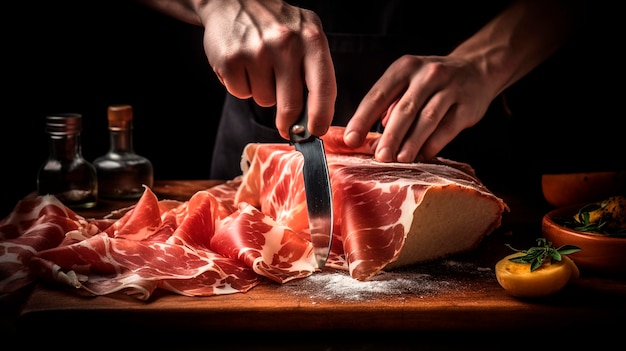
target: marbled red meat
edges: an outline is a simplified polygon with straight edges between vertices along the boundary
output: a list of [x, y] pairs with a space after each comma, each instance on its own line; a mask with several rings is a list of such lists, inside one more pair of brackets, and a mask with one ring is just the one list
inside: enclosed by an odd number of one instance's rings
[[[291, 228], [280, 224], [253, 206], [240, 201], [239, 209], [228, 218], [220, 223], [216, 233], [211, 241], [211, 247], [225, 256], [245, 262], [247, 266], [252, 267], [257, 274], [267, 277], [279, 283], [283, 283], [293, 279], [306, 277], [313, 273], [317, 265], [312, 254], [312, 246], [308, 238], [300, 235]], [[236, 232], [240, 235], [232, 235]]]
[[[121, 291], [140, 299], [148, 299], [157, 287], [183, 295], [194, 296], [208, 296], [247, 291], [261, 282], [262, 275], [257, 274], [242, 261], [221, 255], [210, 247], [211, 239], [216, 232], [215, 227], [224, 211], [224, 207], [219, 205], [219, 194], [228, 191], [229, 183], [212, 189], [197, 192], [190, 200], [175, 207], [168, 206], [164, 208], [150, 188], [146, 190], [136, 206], [105, 231], [77, 243], [57, 247], [39, 252], [30, 262], [30, 268], [41, 277], [70, 285], [96, 295], [102, 295]], [[240, 233], [231, 233], [234, 238]]]
[[[381, 163], [373, 160], [372, 153], [380, 134], [371, 132], [362, 147], [356, 150], [348, 148], [342, 141], [343, 127], [332, 127], [324, 137], [333, 195], [334, 235], [328, 266], [348, 270], [354, 279], [367, 280], [382, 270], [434, 260], [473, 249], [488, 234], [500, 225], [503, 212], [508, 209], [505, 203], [489, 191], [480, 181], [469, 165], [441, 158], [428, 163]], [[250, 144], [244, 151], [242, 163], [244, 175], [235, 200], [251, 203], [283, 224], [299, 232], [308, 226], [302, 173], [303, 157], [286, 145], [274, 144]]]
[[0, 276], [0, 292], [14, 292], [31, 283], [36, 278], [28, 268], [30, 260], [41, 251], [56, 247], [73, 238], [87, 238], [99, 232], [112, 223], [106, 220], [100, 220], [88, 221], [67, 208], [55, 197], [50, 195], [42, 196], [29, 195], [18, 203], [13, 212], [0, 223]]
[[[303, 156], [288, 144], [249, 144], [242, 156], [243, 175], [225, 183], [196, 193], [188, 201], [160, 200], [148, 187], [137, 204], [123, 211], [118, 219], [86, 219], [66, 208], [54, 196], [26, 197], [0, 225], [0, 292], [14, 291], [38, 279], [46, 279], [74, 287], [81, 292], [98, 295], [122, 292], [143, 300], [149, 299], [157, 288], [188, 296], [208, 296], [248, 291], [266, 278], [279, 283], [307, 277], [318, 270], [309, 236], [307, 212], [302, 174]], [[482, 185], [469, 165], [443, 159], [416, 164], [380, 163], [373, 160], [372, 151], [380, 135], [371, 132], [364, 146], [356, 150], [347, 148], [342, 141], [343, 128], [333, 126], [324, 138], [332, 183], [334, 211], [334, 234], [328, 266], [349, 271], [353, 278], [365, 281], [383, 270], [432, 260], [473, 249], [488, 234], [499, 226], [506, 204]]]

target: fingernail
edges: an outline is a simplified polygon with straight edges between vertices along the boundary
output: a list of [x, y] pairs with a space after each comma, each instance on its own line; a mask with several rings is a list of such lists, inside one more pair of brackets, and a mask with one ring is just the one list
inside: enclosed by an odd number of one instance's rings
[[393, 161], [392, 153], [390, 149], [388, 148], [384, 148], [380, 150], [379, 150], [376, 156], [377, 160], [381, 162], [389, 162]]
[[410, 153], [405, 151], [401, 151], [397, 156], [398, 163], [399, 162], [407, 163], [414, 162], [414, 158]]
[[354, 147], [359, 145], [360, 138], [358, 133], [353, 131], [344, 136], [344, 141], [348, 147], [349, 146]]

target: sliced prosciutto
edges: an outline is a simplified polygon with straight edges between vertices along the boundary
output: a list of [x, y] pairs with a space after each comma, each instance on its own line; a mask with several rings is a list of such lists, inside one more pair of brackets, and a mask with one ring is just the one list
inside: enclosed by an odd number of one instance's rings
[[155, 195], [147, 188], [137, 206], [102, 233], [74, 244], [62, 246], [40, 252], [30, 263], [31, 269], [43, 277], [79, 288], [96, 295], [103, 295], [121, 291], [143, 300], [148, 299], [157, 287], [187, 296], [208, 296], [247, 291], [261, 281], [261, 277], [240, 261], [228, 258], [209, 249], [210, 239], [214, 232], [214, 215], [219, 212], [218, 200], [207, 191], [199, 191], [187, 202], [163, 212]]
[[101, 233], [79, 242], [42, 251], [30, 261], [30, 269], [41, 277], [70, 285], [96, 295], [102, 295], [120, 291], [143, 300], [148, 299], [157, 287], [186, 296], [208, 296], [247, 291], [258, 284], [265, 276], [280, 283], [310, 275], [315, 271], [311, 244], [288, 228], [282, 228], [270, 218], [255, 209], [246, 209], [242, 203], [235, 211], [233, 201], [238, 179], [200, 192], [196, 192], [189, 201], [173, 207], [171, 202], [159, 201], [151, 190], [147, 189], [135, 207]]
[[88, 221], [65, 206], [55, 197], [50, 195], [42, 196], [29, 195], [18, 203], [12, 213], [0, 222], [0, 292], [7, 293], [16, 291], [33, 282], [36, 278], [28, 268], [29, 261], [41, 251], [62, 245], [70, 237], [88, 238], [110, 225], [113, 222], [106, 220], [98, 220]]
[[[161, 200], [148, 188], [135, 205], [124, 210], [117, 219], [86, 219], [66, 208], [53, 196], [30, 196], [21, 201], [10, 216], [0, 222], [0, 293], [12, 292], [40, 278], [76, 288], [77, 292], [100, 295], [122, 292], [147, 301], [158, 288], [185, 296], [208, 296], [247, 292], [266, 278], [279, 284], [308, 277], [318, 271], [309, 234], [307, 212], [302, 172], [303, 156], [289, 144], [249, 144], [242, 155], [242, 175], [223, 184], [197, 192], [187, 201]], [[333, 126], [324, 137], [333, 193], [334, 234], [328, 266], [349, 271], [354, 279], [367, 280], [384, 270], [434, 260], [473, 249], [486, 236], [500, 225], [502, 213], [508, 209], [505, 203], [489, 191], [478, 179], [469, 165], [444, 159], [412, 164], [374, 162], [372, 151], [381, 134], [371, 133], [362, 147], [351, 150], [342, 143], [343, 128]]]
[[[298, 278], [302, 278], [310, 275], [318, 268], [313, 253], [313, 248], [308, 238], [296, 232], [291, 228], [280, 224], [254, 207], [242, 201], [238, 210], [221, 223], [215, 235], [211, 241], [211, 247], [228, 257], [241, 260], [254, 269], [256, 273], [269, 278], [277, 282], [282, 283]], [[232, 235], [237, 232], [243, 235]]]
[[92, 295], [102, 295], [121, 292], [146, 301], [157, 288], [188, 296], [209, 296], [245, 292], [257, 285], [266, 277], [279, 283], [308, 276], [317, 269], [312, 253], [311, 243], [300, 234], [280, 224], [253, 207], [243, 203], [235, 204], [234, 199], [241, 180], [235, 179], [228, 182], [196, 193], [187, 201], [159, 200], [148, 187], [137, 203], [116, 220], [88, 220], [67, 209], [53, 196], [26, 198], [11, 216], [3, 221], [2, 228], [10, 240], [2, 240], [2, 246], [7, 248], [0, 258], [0, 266], [4, 272], [2, 292], [12, 292], [38, 278], [70, 286]]
[[[334, 236], [328, 266], [348, 270], [354, 279], [366, 280], [386, 269], [431, 261], [474, 249], [484, 237], [500, 226], [502, 214], [509, 207], [481, 183], [469, 165], [441, 158], [429, 163], [380, 163], [373, 159], [372, 150], [381, 134], [371, 132], [363, 146], [356, 150], [347, 148], [342, 140], [343, 128], [333, 126], [324, 137], [333, 194], [334, 214]], [[244, 151], [242, 162], [244, 173], [242, 183], [237, 194], [236, 202], [249, 202], [285, 225], [299, 231], [307, 227], [307, 214], [302, 173], [303, 157], [288, 145], [276, 144], [249, 144]]]

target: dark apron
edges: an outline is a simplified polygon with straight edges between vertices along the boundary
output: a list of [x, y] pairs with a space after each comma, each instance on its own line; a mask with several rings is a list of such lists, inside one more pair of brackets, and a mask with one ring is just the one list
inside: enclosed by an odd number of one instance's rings
[[[434, 2], [438, 4], [420, 4], [423, 10], [415, 11], [415, 0], [401, 1], [381, 1], [369, 2], [357, 1], [317, 0], [313, 1], [291, 1], [296, 5], [314, 10], [320, 17], [327, 35], [334, 63], [338, 90], [333, 125], [345, 125], [353, 114], [362, 98], [390, 64], [404, 54], [435, 55], [444, 55], [477, 30], [506, 5], [506, 1], [480, 2], [469, 5], [469, 1], [453, 2]], [[248, 143], [260, 142], [271, 143], [288, 142], [280, 136], [275, 127], [275, 107], [265, 108], [256, 105], [252, 99], [242, 100], [226, 94], [212, 158], [211, 179], [231, 179], [241, 174], [240, 162], [243, 149]]]

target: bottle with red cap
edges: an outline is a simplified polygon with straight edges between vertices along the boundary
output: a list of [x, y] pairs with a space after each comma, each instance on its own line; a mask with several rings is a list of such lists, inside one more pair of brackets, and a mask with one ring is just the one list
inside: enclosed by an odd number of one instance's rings
[[108, 153], [96, 158], [93, 162], [97, 172], [100, 198], [119, 200], [126, 200], [139, 199], [145, 190], [144, 186], [153, 187], [153, 166], [149, 159], [136, 153], [133, 146], [133, 110], [131, 105], [110, 105], [107, 110], [110, 145]]

